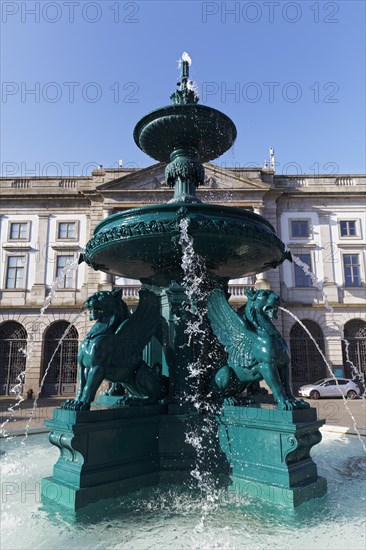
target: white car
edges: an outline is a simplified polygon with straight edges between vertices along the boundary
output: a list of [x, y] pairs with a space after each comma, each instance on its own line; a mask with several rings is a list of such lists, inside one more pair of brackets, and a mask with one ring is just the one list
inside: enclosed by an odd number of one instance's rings
[[360, 395], [360, 389], [356, 383], [349, 379], [337, 378], [324, 378], [312, 384], [305, 385], [299, 388], [298, 394], [303, 397], [309, 397], [315, 400], [321, 397], [340, 397], [343, 395], [350, 399], [354, 399]]

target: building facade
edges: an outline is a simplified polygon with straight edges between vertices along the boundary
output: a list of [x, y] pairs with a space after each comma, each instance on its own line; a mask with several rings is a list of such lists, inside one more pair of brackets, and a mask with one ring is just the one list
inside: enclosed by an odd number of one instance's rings
[[[139, 282], [110, 276], [90, 269], [84, 263], [77, 267], [77, 259], [98, 222], [117, 211], [144, 205], [165, 202], [171, 198], [173, 192], [165, 184], [163, 163], [142, 169], [97, 169], [88, 177], [0, 178], [0, 225], [2, 249], [0, 268], [0, 394], [9, 394], [18, 383], [19, 373], [24, 372], [22, 388], [24, 394], [31, 390], [36, 395], [42, 382], [42, 395], [71, 395], [75, 391], [77, 347], [91, 326], [81, 307], [87, 296], [98, 290], [109, 290], [114, 286], [122, 286], [124, 299], [132, 308], [137, 304]], [[366, 175], [319, 175], [283, 176], [275, 174], [272, 168], [245, 169], [221, 167], [207, 163], [205, 185], [196, 192], [203, 201], [249, 209], [264, 216], [273, 226], [294, 257], [294, 263], [286, 262], [278, 268], [250, 278], [230, 281], [231, 304], [239, 308], [245, 301], [244, 288], [254, 285], [258, 288], [270, 288], [282, 296], [287, 309], [301, 320], [305, 329], [289, 314], [281, 313], [277, 325], [289, 343], [292, 356], [292, 378], [295, 387], [329, 375], [329, 368], [338, 376], [354, 377], [356, 371], [366, 373], [366, 352], [365, 217]], [[328, 367], [307, 332], [311, 333], [327, 359]]]

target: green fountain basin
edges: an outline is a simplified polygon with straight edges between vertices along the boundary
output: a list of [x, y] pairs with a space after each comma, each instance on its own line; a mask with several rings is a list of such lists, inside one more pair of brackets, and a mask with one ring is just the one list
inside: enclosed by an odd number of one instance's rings
[[237, 134], [236, 127], [229, 117], [217, 110], [203, 105], [195, 104], [185, 104], [167, 106], [153, 111], [141, 119], [136, 126], [134, 132], [134, 139], [139, 148], [153, 158], [161, 162], [169, 162], [171, 153], [176, 149], [185, 148], [192, 148], [197, 152], [197, 161], [204, 163], [216, 158], [228, 150], [235, 141]]
[[288, 255], [282, 242], [276, 235], [273, 227], [262, 217], [252, 212], [237, 208], [206, 204], [168, 203], [168, 204], [148, 206], [122, 211], [107, 218], [97, 225], [93, 236], [87, 244], [83, 258], [92, 268], [117, 275], [150, 282], [154, 284], [168, 284], [172, 280], [181, 280], [183, 275], [181, 268], [182, 250], [179, 243], [180, 233], [180, 220], [185, 217], [188, 221], [188, 232], [193, 237], [195, 252], [203, 257], [208, 271], [220, 277], [230, 279], [258, 273], [279, 265]]

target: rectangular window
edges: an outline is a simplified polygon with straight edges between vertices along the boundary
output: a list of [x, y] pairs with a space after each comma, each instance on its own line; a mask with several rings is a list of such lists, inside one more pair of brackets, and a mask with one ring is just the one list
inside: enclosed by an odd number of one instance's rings
[[[304, 269], [300, 266], [294, 264], [295, 284], [296, 287], [312, 287], [312, 282], [311, 277], [305, 273]], [[308, 265], [311, 271], [312, 270], [311, 259], [311, 254], [299, 254], [298, 256], [301, 261]]]
[[356, 220], [345, 220], [339, 222], [340, 228], [340, 236], [343, 237], [355, 237], [357, 236], [356, 227]]
[[76, 234], [76, 222], [59, 222], [58, 225], [57, 238], [60, 239], [66, 240], [71, 239], [76, 239], [77, 235]]
[[24, 288], [25, 259], [25, 256], [8, 256], [6, 278], [6, 289], [20, 289]]
[[28, 223], [24, 222], [12, 222], [10, 224], [9, 239], [12, 240], [26, 240], [28, 236]]
[[357, 286], [361, 286], [360, 263], [358, 254], [344, 254], [343, 257], [344, 271], [345, 285], [346, 287]]
[[291, 220], [291, 238], [308, 238], [310, 235], [309, 225], [309, 221], [307, 220]]
[[59, 287], [67, 289], [69, 288], [73, 288], [73, 271], [67, 272], [67, 266], [74, 261], [74, 257], [71, 255], [58, 255], [56, 265], [56, 278], [63, 277]]

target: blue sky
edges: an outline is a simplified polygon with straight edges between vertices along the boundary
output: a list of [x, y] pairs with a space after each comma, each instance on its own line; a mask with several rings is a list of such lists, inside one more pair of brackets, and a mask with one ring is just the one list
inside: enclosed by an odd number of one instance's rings
[[1, 166], [3, 175], [74, 175], [89, 174], [93, 165], [116, 166], [120, 158], [126, 166], [144, 167], [154, 162], [136, 147], [132, 135], [135, 124], [147, 112], [167, 104], [179, 76], [177, 61], [184, 50], [192, 57], [191, 78], [196, 82], [201, 101], [223, 111], [232, 118], [238, 128], [238, 138], [232, 149], [214, 162], [228, 166], [262, 165], [271, 145], [275, 148], [278, 173], [365, 173], [365, 5], [364, 1], [312, 2], [253, 1], [243, 2], [158, 1], [126, 2], [113, 0], [91, 1], [3, 1], [1, 5], [2, 27]]

